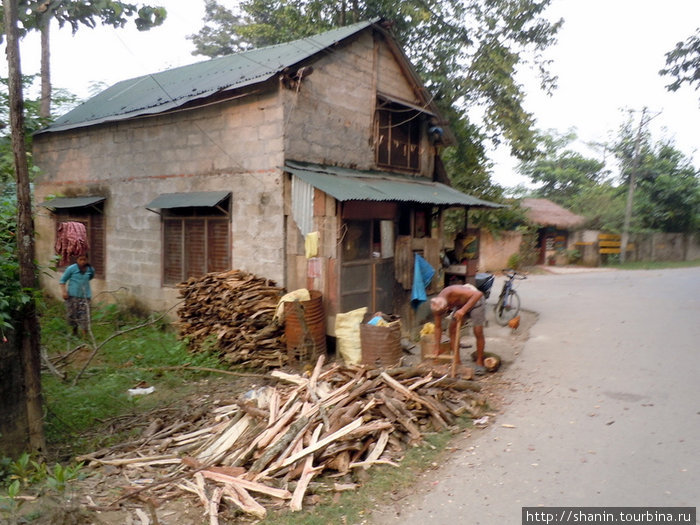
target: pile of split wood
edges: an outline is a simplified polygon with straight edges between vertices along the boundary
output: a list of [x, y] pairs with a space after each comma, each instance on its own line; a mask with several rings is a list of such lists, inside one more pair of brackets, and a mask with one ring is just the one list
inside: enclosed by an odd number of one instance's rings
[[180, 337], [188, 339], [190, 349], [195, 352], [200, 351], [215, 340], [222, 359], [228, 363], [259, 368], [283, 367], [287, 358], [282, 340], [283, 328], [274, 318], [275, 311], [283, 292], [274, 282], [240, 270], [232, 270], [227, 272], [206, 274], [202, 277], [192, 278], [179, 285], [180, 295], [184, 300], [178, 311], [179, 321], [178, 326]]
[[113, 475], [131, 483], [118, 502], [123, 503], [127, 499], [156, 502], [183, 497], [183, 490], [199, 500], [213, 523], [217, 522], [219, 513], [242, 512], [260, 519], [271, 508], [301, 509], [313, 478], [324, 473], [325, 490], [347, 490], [355, 488], [353, 471], [379, 464], [397, 465], [409, 445], [421, 442], [424, 433], [450, 428], [460, 415], [480, 416], [483, 405], [478, 384], [466, 380], [435, 376], [433, 372], [415, 366], [383, 370], [334, 364], [323, 368], [323, 355], [309, 376], [273, 371], [268, 385], [256, 386], [238, 398], [237, 402], [211, 408], [209, 418], [200, 418], [195, 427], [183, 428], [182, 421], [170, 427], [146, 431], [140, 442], [132, 443], [132, 450], [110, 449], [79, 458], [94, 466], [109, 465]]

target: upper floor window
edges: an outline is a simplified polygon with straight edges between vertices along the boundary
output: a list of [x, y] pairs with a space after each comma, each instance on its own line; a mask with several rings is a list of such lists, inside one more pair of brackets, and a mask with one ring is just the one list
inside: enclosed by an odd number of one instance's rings
[[377, 107], [375, 123], [376, 157], [376, 162], [378, 166], [415, 171], [420, 171], [421, 149], [421, 130], [424, 117], [423, 113], [414, 108], [395, 102], [379, 98]]

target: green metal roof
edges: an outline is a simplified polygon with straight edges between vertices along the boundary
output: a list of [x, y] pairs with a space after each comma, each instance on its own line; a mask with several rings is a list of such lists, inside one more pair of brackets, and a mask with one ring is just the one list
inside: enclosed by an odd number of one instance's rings
[[314, 165], [295, 161], [287, 161], [284, 170], [340, 201], [362, 200], [381, 201], [399, 201], [448, 206], [462, 206], [492, 208], [498, 208], [502, 205], [482, 200], [463, 193], [446, 185], [420, 178], [393, 173], [372, 171], [362, 171], [339, 167]]
[[104, 201], [106, 198], [102, 196], [87, 196], [83, 197], [58, 197], [45, 201], [40, 205], [48, 208], [61, 209], [66, 209], [84, 207], [90, 206]]
[[227, 191], [212, 191], [210, 192], [167, 193], [160, 195], [146, 205], [146, 208], [161, 209], [169, 209], [187, 207], [214, 207], [231, 194]]
[[316, 35], [287, 43], [251, 50], [180, 67], [119, 82], [73, 109], [36, 134], [64, 130], [164, 112], [201, 98], [263, 82], [284, 70], [317, 54], [326, 52], [330, 46], [350, 37], [376, 23], [380, 19], [375, 19], [332, 30]]

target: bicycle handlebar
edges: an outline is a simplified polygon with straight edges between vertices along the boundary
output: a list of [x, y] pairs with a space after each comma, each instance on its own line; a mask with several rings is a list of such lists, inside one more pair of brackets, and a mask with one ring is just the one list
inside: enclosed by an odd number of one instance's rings
[[508, 277], [511, 279], [516, 279], [522, 280], [527, 279], [527, 276], [512, 269], [502, 269], [502, 273], [503, 273]]

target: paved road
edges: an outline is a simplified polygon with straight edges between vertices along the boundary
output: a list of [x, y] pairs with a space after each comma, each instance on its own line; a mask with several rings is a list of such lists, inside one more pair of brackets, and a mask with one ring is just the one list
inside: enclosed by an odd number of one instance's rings
[[494, 424], [472, 436], [444, 467], [430, 489], [402, 499], [388, 512], [375, 516], [373, 523], [498, 525], [519, 524], [522, 506], [700, 506], [700, 268], [656, 271], [622, 271], [534, 276], [519, 285], [523, 306], [540, 313], [521, 355], [505, 373], [514, 384], [510, 403]]

